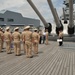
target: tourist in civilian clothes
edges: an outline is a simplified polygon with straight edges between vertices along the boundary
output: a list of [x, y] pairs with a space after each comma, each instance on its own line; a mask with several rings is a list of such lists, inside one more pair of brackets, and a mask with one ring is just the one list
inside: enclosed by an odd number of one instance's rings
[[59, 46], [62, 46], [63, 44], [63, 33], [61, 29], [59, 32], [59, 39], [61, 39], [61, 41], [59, 41]]
[[42, 30], [40, 30], [39, 33], [40, 39], [39, 40], [39, 44], [41, 44], [42, 40]]
[[46, 32], [44, 30], [43, 35], [43, 45], [45, 43], [46, 37]]

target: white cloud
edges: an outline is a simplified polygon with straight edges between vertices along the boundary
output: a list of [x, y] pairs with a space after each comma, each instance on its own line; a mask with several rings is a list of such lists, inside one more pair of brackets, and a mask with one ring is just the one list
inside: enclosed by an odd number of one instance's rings
[[[25, 16], [25, 17], [36, 18], [37, 19], [38, 18], [39, 19], [39, 17], [37, 16], [37, 14], [34, 12], [34, 10], [31, 8], [31, 6], [28, 4], [27, 0], [0, 0], [0, 9], [2, 10], [2, 9], [7, 9], [12, 11], [20, 12], [23, 16]], [[53, 22], [54, 20], [53, 20], [53, 17], [51, 11], [47, 2], [47, 0], [32, 0], [33, 2], [34, 3], [40, 12], [46, 20], [47, 22]], [[53, 4], [56, 7], [59, 14], [59, 16], [62, 14], [62, 11], [60, 12], [60, 11], [62, 9], [61, 6], [62, 6], [61, 3], [59, 3], [60, 4], [60, 7], [58, 7], [57, 3], [59, 0], [52, 0]], [[59, 12], [60, 12], [60, 13]]]
[[24, 0], [0, 0], [0, 9], [2, 10], [3, 9], [7, 9], [8, 8], [22, 6], [20, 5], [24, 4]]

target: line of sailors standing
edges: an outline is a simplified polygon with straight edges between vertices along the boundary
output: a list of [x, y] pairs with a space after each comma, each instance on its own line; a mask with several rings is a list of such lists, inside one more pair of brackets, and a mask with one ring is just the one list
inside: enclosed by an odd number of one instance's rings
[[[21, 54], [21, 39], [23, 43], [23, 47], [25, 54], [26, 52], [26, 57], [28, 58], [32, 58], [33, 57], [32, 52], [32, 46], [33, 48], [33, 52], [36, 54], [38, 54], [38, 44], [40, 43], [41, 39], [41, 35], [42, 35], [40, 30], [38, 34], [38, 30], [36, 29], [34, 29], [34, 32], [32, 32], [28, 29], [30, 29], [30, 26], [26, 26], [24, 29], [24, 30], [20, 35], [19, 31], [19, 27], [14, 28], [14, 32], [12, 34], [10, 31], [10, 27], [6, 27], [5, 30], [5, 31], [3, 34], [1, 27], [0, 28], [0, 53], [2, 50], [4, 40], [6, 44], [6, 50], [7, 54], [11, 54], [11, 44], [13, 40], [14, 50], [14, 52], [16, 56], [20, 56]], [[46, 44], [48, 44], [48, 30], [46, 30]]]

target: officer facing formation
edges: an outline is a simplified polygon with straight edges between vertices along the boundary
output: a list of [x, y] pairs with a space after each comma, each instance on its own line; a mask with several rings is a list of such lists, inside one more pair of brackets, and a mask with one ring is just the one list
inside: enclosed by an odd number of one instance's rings
[[44, 29], [43, 35], [43, 39], [42, 37], [43, 43], [44, 44], [46, 40], [46, 31]]
[[19, 27], [16, 27], [14, 30], [13, 35], [12, 33], [12, 38], [14, 42], [14, 51], [16, 56], [20, 56], [20, 49], [21, 51], [20, 42], [20, 38]]
[[32, 35], [32, 41], [34, 49], [34, 53], [37, 54], [38, 54], [38, 48], [39, 38], [39, 34], [37, 33], [37, 29], [34, 29], [34, 31]]
[[24, 39], [25, 43], [26, 55], [27, 58], [32, 58], [33, 57], [32, 54], [32, 32], [28, 29], [30, 29], [30, 26], [26, 26], [25, 29], [25, 33], [23, 34], [24, 36], [23, 41]]
[[10, 47], [12, 38], [11, 40], [11, 34], [9, 29], [11, 28], [7, 27], [6, 26], [6, 30], [4, 34], [4, 39], [6, 43], [6, 50], [7, 54], [10, 54], [11, 52]]
[[0, 53], [2, 50], [2, 43], [3, 41], [2, 42], [3, 38], [3, 34], [0, 26]]

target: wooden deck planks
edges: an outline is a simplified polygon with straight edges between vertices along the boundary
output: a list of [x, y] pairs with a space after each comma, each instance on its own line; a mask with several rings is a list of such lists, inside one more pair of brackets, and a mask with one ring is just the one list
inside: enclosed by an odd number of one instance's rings
[[[75, 43], [73, 42], [68, 43], [70, 42], [64, 42], [64, 46], [60, 47], [58, 46], [57, 42], [52, 41], [51, 40], [49, 45], [45, 45], [43, 44], [39, 45], [39, 53], [38, 55], [34, 55], [34, 57], [30, 59], [31, 58], [26, 58], [26, 57], [23, 52], [23, 47], [22, 50], [22, 54], [24, 55], [20, 56], [15, 56], [14, 53], [10, 54], [11, 55], [7, 54], [6, 53], [4, 48], [4, 52], [0, 53], [0, 75], [75, 75]], [[13, 53], [13, 50], [12, 51]]]

